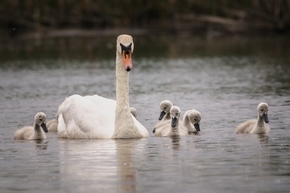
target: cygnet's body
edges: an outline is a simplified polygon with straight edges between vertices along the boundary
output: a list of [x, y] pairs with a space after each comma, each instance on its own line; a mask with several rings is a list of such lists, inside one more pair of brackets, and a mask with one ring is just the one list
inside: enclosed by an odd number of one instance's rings
[[167, 100], [163, 100], [160, 104], [160, 114], [158, 120], [159, 118], [159, 122], [155, 124], [154, 128], [152, 132], [155, 133], [156, 129], [161, 128], [161, 127], [170, 123], [171, 118], [170, 114], [170, 110], [173, 105], [171, 102], [172, 101]]
[[36, 114], [34, 118], [34, 123], [33, 127], [31, 126], [24, 127], [16, 131], [14, 135], [14, 139], [17, 140], [31, 140], [42, 139], [46, 139], [46, 136], [44, 132], [48, 132], [46, 125], [46, 115], [42, 112], [40, 112]]
[[170, 112], [171, 118], [171, 122], [169, 121], [168, 123], [157, 129], [156, 128], [155, 136], [186, 136], [188, 135], [188, 131], [187, 128], [184, 127], [183, 124], [180, 124], [181, 121], [179, 119], [181, 113], [180, 108], [176, 106], [172, 106]]
[[200, 126], [201, 116], [200, 112], [194, 109], [193, 109], [186, 111], [186, 112], [183, 117], [183, 125], [187, 128], [188, 132], [189, 133], [193, 133], [197, 134], [200, 130]]
[[269, 122], [268, 117], [268, 104], [263, 102], [259, 104], [257, 108], [258, 115], [257, 119], [252, 119], [240, 124], [236, 129], [236, 134], [264, 134], [269, 133], [270, 129], [269, 125], [267, 123]]

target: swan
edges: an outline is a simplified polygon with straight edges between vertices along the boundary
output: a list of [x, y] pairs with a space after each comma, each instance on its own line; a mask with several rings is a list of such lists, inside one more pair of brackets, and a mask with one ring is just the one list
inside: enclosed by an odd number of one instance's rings
[[269, 133], [270, 129], [269, 125], [267, 123], [269, 122], [268, 117], [268, 104], [264, 102], [261, 102], [257, 107], [258, 116], [257, 119], [252, 119], [242, 123], [236, 128], [236, 134], [262, 134]]
[[133, 66], [132, 61], [132, 55], [134, 48], [133, 38], [129, 35], [119, 35], [117, 39], [116, 52], [116, 100], [109, 99], [96, 95], [88, 96], [72, 95], [65, 99], [60, 105], [57, 112], [58, 118], [58, 133], [60, 138], [102, 138], [106, 139], [127, 138], [140, 138], [149, 136], [147, 129], [139, 122], [136, 119], [130, 112], [129, 97], [129, 73]]
[[130, 107], [130, 112], [137, 120], [137, 111], [134, 107]]
[[170, 120], [171, 118], [170, 114], [170, 110], [173, 105], [171, 101], [169, 100], [163, 100], [162, 102], [161, 100], [160, 107], [160, 115], [158, 119], [159, 119], [159, 122], [155, 124], [154, 128], [152, 132], [155, 133], [156, 129], [156, 128], [160, 128], [162, 125], [167, 124], [168, 124], [168, 121], [165, 120]]
[[[57, 117], [47, 122], [46, 125], [48, 129], [49, 132], [58, 132], [58, 119]], [[130, 107], [130, 111], [133, 116], [137, 119], [137, 111], [134, 107]]]
[[46, 139], [46, 136], [44, 132], [48, 132], [46, 125], [46, 116], [43, 112], [39, 112], [35, 115], [34, 119], [34, 123], [33, 127], [31, 126], [27, 126], [20, 129], [15, 132], [14, 137], [15, 140], [27, 140], [42, 139]]
[[156, 128], [155, 136], [186, 136], [188, 135], [188, 131], [187, 128], [184, 127], [183, 124], [180, 124], [181, 121], [179, 119], [181, 112], [180, 108], [176, 106], [172, 106], [170, 110], [171, 120], [172, 121], [167, 121], [165, 122], [170, 124], [166, 124], [161, 127], [157, 129]]
[[188, 129], [188, 133], [196, 133], [200, 131], [200, 125], [201, 117], [201, 113], [198, 111], [194, 109], [193, 109], [186, 111], [183, 117], [183, 122], [184, 126]]

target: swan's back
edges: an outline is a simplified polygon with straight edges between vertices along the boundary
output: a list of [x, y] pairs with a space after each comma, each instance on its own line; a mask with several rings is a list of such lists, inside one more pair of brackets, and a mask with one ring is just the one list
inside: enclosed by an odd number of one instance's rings
[[[67, 138], [109, 138], [113, 135], [114, 131], [114, 127], [115, 114], [113, 113], [115, 109], [116, 103], [114, 100], [107, 99], [98, 95], [88, 96], [83, 97], [79, 95], [72, 95], [65, 100], [60, 106], [58, 111], [59, 117], [58, 134], [59, 132], [60, 137]], [[85, 121], [89, 119], [91, 121]]]
[[27, 126], [25, 127], [24, 127], [16, 131], [14, 135], [14, 139], [17, 140], [25, 140], [30, 138], [28, 137], [31, 137], [34, 133], [34, 128], [31, 126]]
[[249, 134], [251, 132], [255, 125], [257, 120], [256, 119], [252, 119], [250, 120], [249, 120], [238, 125], [238, 127], [236, 129], [236, 134]]

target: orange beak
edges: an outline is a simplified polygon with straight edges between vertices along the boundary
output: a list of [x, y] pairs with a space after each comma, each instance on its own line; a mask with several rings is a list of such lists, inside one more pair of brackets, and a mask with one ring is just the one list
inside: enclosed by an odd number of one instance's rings
[[131, 51], [129, 51], [126, 53], [127, 52], [123, 50], [122, 53], [122, 58], [124, 66], [126, 70], [126, 71], [130, 71], [131, 70], [133, 66], [132, 61], [132, 55]]

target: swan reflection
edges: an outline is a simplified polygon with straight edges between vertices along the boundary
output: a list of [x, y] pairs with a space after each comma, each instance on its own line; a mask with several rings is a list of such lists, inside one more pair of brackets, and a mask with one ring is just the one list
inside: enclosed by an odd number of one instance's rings
[[140, 145], [139, 140], [127, 140], [66, 140], [60, 141], [60, 171], [63, 175], [61, 179], [62, 183], [69, 183], [81, 180], [86, 186], [78, 187], [73, 187], [76, 185], [71, 184], [74, 191], [77, 190], [83, 191], [90, 190], [103, 190], [107, 192], [125, 192], [136, 192], [137, 176], [134, 167], [134, 162], [131, 156], [133, 151], [138, 151], [143, 148], [137, 147]]

